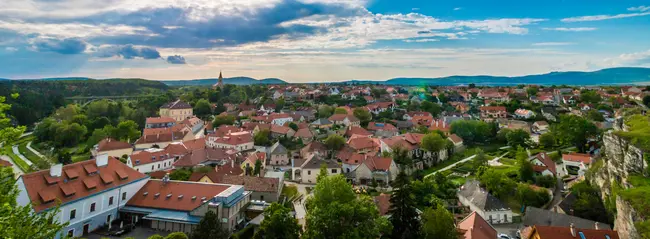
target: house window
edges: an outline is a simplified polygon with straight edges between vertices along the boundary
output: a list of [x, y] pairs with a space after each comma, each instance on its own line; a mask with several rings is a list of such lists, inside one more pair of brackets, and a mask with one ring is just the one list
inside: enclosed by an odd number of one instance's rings
[[90, 212], [94, 212], [96, 207], [95, 208], [96, 204], [97, 203], [92, 203], [90, 207]]
[[152, 172], [154, 169], [154, 165], [152, 165], [151, 168]]
[[264, 196], [262, 195], [260, 195], [260, 200], [263, 201], [264, 201]]
[[307, 172], [308, 175], [311, 175], [311, 171], [309, 169]]
[[126, 200], [127, 194], [128, 193], [124, 192], [122, 194], [122, 200]]
[[70, 239], [71, 238], [74, 236], [74, 229], [72, 229], [68, 231], [67, 235]]
[[109, 199], [109, 206], [113, 205], [113, 202], [114, 198], [112, 195]]
[[69, 220], [75, 219], [76, 217], [76, 209], [72, 209], [70, 212]]
[[337, 169], [332, 169], [332, 171], [331, 169], [332, 173], [336, 174], [337, 173]]

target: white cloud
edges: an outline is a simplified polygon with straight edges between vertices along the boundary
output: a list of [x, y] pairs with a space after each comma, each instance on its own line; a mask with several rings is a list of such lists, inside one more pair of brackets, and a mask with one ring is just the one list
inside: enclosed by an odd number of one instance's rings
[[533, 43], [532, 46], [559, 46], [572, 45], [575, 43], [567, 42], [540, 42], [538, 43]]
[[80, 37], [103, 36], [132, 35], [136, 34], [153, 36], [153, 33], [143, 27], [136, 27], [124, 25], [109, 25], [105, 24], [93, 25], [89, 24], [67, 23], [58, 24], [48, 23], [38, 23], [38, 24], [19, 21], [14, 21], [12, 22], [0, 20], [0, 29], [8, 29], [23, 34], [30, 34], [35, 33], [47, 36], [66, 37]]
[[631, 7], [626, 10], [630, 11], [639, 11], [641, 12], [650, 11], [650, 6], [640, 6], [636, 7]]
[[591, 27], [579, 27], [573, 28], [560, 27], [556, 28], [541, 28], [544, 30], [552, 31], [556, 31], [575, 32], [580, 32], [589, 31], [593, 31], [597, 30], [597, 28]]
[[9, 52], [13, 52], [18, 51], [18, 48], [14, 47], [7, 47], [6, 46], [5, 51]]
[[611, 58], [607, 58], [603, 61], [607, 64], [606, 65], [611, 67], [614, 66], [618, 66], [641, 65], [650, 65], [650, 50], [645, 51], [630, 53], [622, 54], [617, 57]]
[[613, 19], [627, 18], [632, 17], [636, 17], [650, 15], [650, 12], [640, 12], [638, 13], [629, 13], [613, 15], [599, 15], [587, 16], [573, 17], [561, 19], [562, 22], [578, 22], [593, 21], [597, 21]]
[[457, 7], [452, 10], [457, 11], [462, 10], [462, 8], [461, 7]]
[[402, 41], [405, 41], [403, 42], [411, 43], [415, 43], [432, 42], [436, 42], [440, 40], [436, 39], [407, 39]]
[[419, 8], [412, 8], [411, 11], [418, 11], [421, 9]]

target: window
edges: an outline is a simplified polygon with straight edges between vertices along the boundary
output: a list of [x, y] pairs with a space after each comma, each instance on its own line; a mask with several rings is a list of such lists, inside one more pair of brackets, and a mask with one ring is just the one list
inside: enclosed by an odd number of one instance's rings
[[126, 192], [123, 192], [122, 196], [122, 200], [126, 200], [127, 194]]
[[90, 207], [90, 212], [94, 212], [96, 207], [95, 208], [96, 204], [97, 203], [92, 203]]
[[76, 209], [73, 209], [70, 211], [69, 220], [75, 219], [76, 217]]
[[311, 175], [311, 171], [309, 169], [307, 172], [308, 175]]
[[109, 206], [113, 205], [114, 198], [112, 195], [109, 199]]
[[154, 169], [154, 165], [152, 165], [151, 168], [152, 172]]
[[331, 169], [332, 173], [337, 173], [337, 169], [332, 169], [332, 171]]
[[264, 196], [262, 195], [260, 195], [260, 200], [263, 201], [264, 201]]
[[70, 239], [71, 238], [74, 236], [74, 229], [72, 229], [68, 231], [67, 235]]
[[159, 163], [157, 166], [159, 170], [161, 166], [161, 165]]

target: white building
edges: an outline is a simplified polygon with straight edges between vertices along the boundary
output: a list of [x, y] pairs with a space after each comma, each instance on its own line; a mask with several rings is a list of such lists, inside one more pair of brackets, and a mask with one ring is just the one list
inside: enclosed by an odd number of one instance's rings
[[136, 152], [130, 156], [127, 160], [127, 165], [132, 168], [139, 172], [146, 173], [164, 170], [171, 169], [174, 162], [177, 158], [173, 155], [170, 155], [166, 150], [162, 149], [151, 148], [146, 150]]
[[241, 132], [237, 132], [228, 134], [222, 137], [218, 137], [215, 135], [208, 135], [206, 142], [207, 147], [222, 148], [230, 148], [235, 150], [240, 151], [254, 150], [254, 144], [253, 137], [250, 132], [246, 131]]
[[313, 184], [317, 183], [317, 177], [320, 172], [320, 169], [323, 164], [326, 164], [328, 175], [342, 174], [341, 168], [337, 162], [333, 160], [324, 160], [320, 159], [318, 155], [312, 154], [305, 159], [292, 159], [292, 179], [299, 182], [309, 184]]
[[570, 153], [568, 154], [563, 154], [562, 159], [565, 171], [569, 174], [583, 176], [586, 172], [592, 162], [592, 158], [589, 154], [575, 153]]
[[19, 177], [17, 181], [17, 186], [20, 191], [17, 200], [18, 206], [31, 205], [34, 213], [41, 213], [59, 206], [59, 212], [56, 219], [62, 223], [69, 223], [57, 238], [62, 236], [81, 237], [114, 220], [118, 217], [118, 208], [122, 208], [140, 188], [147, 182], [148, 176], [131, 168], [114, 158], [109, 158], [107, 154], [101, 154], [94, 160], [89, 160], [63, 166], [59, 164], [52, 166], [50, 170], [46, 170], [25, 174]]
[[470, 208], [470, 211], [474, 211], [491, 224], [500, 224], [513, 223], [513, 213], [508, 206], [479, 186], [479, 182], [475, 180], [468, 180], [461, 188], [457, 195], [461, 204]]

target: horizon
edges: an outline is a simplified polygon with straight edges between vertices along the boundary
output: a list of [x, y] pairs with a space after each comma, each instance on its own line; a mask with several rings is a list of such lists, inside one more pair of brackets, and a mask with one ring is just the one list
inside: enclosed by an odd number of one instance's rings
[[546, 74], [551, 72], [584, 71], [588, 72], [617, 67], [650, 67], [650, 42], [642, 39], [650, 39], [650, 7], [645, 1], [608, 2], [574, 1], [569, 3], [558, 0], [535, 3], [508, 0], [496, 4], [474, 0], [460, 1], [434, 1], [341, 0], [335, 1], [311, 0], [192, 1], [186, 0], [162, 1], [144, 0], [135, 5], [126, 0], [97, 1], [87, 0], [7, 0], [0, 9], [0, 71], [0, 78], [15, 79], [64, 78], [74, 75], [97, 79], [128, 78], [164, 81], [217, 78], [220, 71], [228, 76], [243, 76], [257, 79], [276, 78], [292, 83], [337, 82], [354, 80], [367, 81], [382, 81], [395, 78], [436, 78], [454, 76], [496, 76], [511, 77]]

